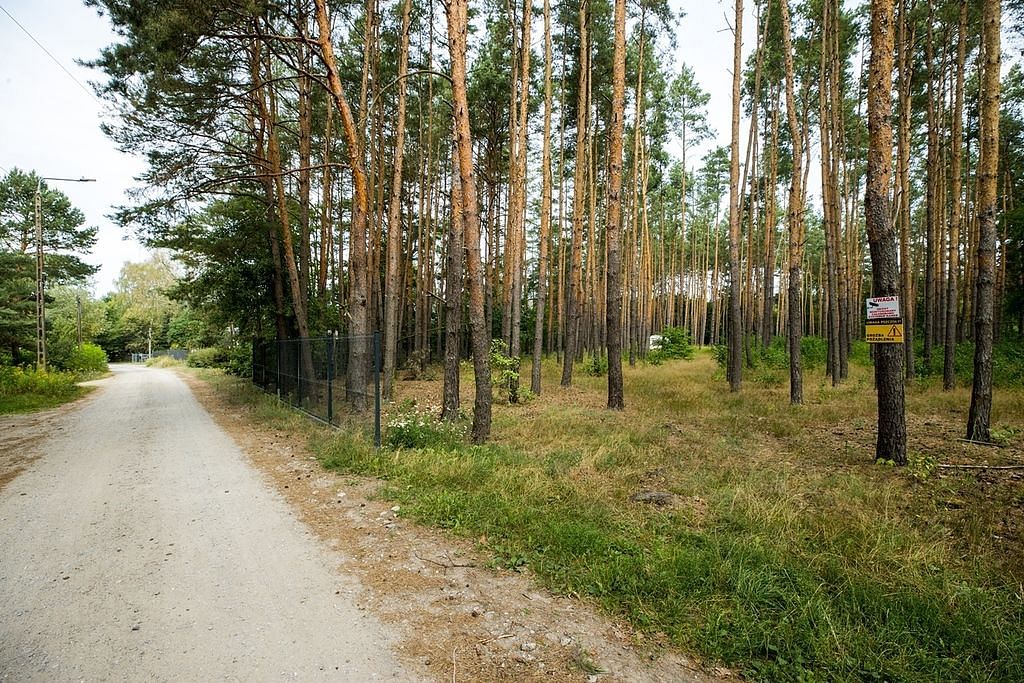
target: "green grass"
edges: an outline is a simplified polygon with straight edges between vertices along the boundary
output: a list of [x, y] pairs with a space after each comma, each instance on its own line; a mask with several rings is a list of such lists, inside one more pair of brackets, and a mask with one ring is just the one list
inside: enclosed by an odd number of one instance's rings
[[0, 415], [35, 412], [54, 408], [78, 398], [88, 393], [88, 389], [83, 387], [76, 387], [73, 391], [58, 396], [50, 395], [37, 395], [33, 394], [9, 396], [0, 395]]
[[[918, 480], [907, 470], [873, 464], [874, 399], [868, 370], [854, 366], [850, 380], [834, 389], [817, 372], [806, 375], [804, 407], [789, 407], [786, 384], [748, 382], [740, 395], [730, 394], [722, 381], [713, 381], [714, 361], [705, 352], [693, 360], [627, 369], [627, 411], [610, 413], [604, 407], [604, 378], [577, 375], [574, 389], [558, 390], [556, 366], [545, 364], [545, 393], [523, 406], [495, 406], [494, 441], [488, 445], [375, 451], [358, 431], [328, 431], [299, 424], [325, 468], [384, 478], [383, 495], [402, 504], [403, 515], [478, 541], [495, 567], [529, 570], [556, 592], [587, 597], [644, 631], [662, 634], [677, 647], [735, 666], [752, 679], [774, 681], [895, 680], [1024, 680], [1024, 600], [1019, 547], [994, 544], [995, 525], [1013, 511], [1013, 496], [964, 472]], [[965, 390], [949, 395], [929, 386], [915, 386], [908, 392], [912, 450], [943, 460], [962, 455], [955, 440], [926, 441], [936, 429], [958, 429], [966, 411]], [[1024, 391], [997, 392], [996, 420], [1002, 420], [1010, 454], [1022, 452]], [[675, 495], [673, 507], [656, 508], [630, 502], [632, 493], [658, 489]]]

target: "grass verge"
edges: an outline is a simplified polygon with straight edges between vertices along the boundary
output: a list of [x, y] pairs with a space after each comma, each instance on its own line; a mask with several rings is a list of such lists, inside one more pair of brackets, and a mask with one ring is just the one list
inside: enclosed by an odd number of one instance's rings
[[[496, 406], [493, 443], [486, 446], [451, 445], [450, 434], [416, 422], [420, 446], [375, 451], [359, 430], [331, 431], [316, 427], [245, 389], [259, 421], [310, 434], [310, 446], [327, 468], [384, 478], [382, 495], [401, 503], [404, 515], [476, 540], [498, 568], [530, 571], [555, 591], [592, 598], [609, 611], [681, 648], [735, 666], [753, 679], [776, 681], [839, 680], [1024, 680], [1024, 596], [1020, 550], [1020, 486], [984, 474], [885, 468], [872, 463], [874, 400], [868, 370], [855, 367], [847, 383], [835, 389], [818, 377], [807, 377], [805, 406], [788, 406], [785, 386], [769, 380], [748, 383], [738, 396], [713, 379], [714, 362], [704, 353], [695, 360], [627, 370], [627, 411], [604, 410], [604, 379], [579, 376], [573, 389], [557, 390], [557, 368], [544, 366], [547, 393], [521, 406]], [[996, 415], [1008, 439], [997, 453], [956, 441], [966, 413], [966, 390], [950, 393], [922, 385], [909, 388], [911, 449], [918, 460], [1020, 459], [1024, 391], [997, 392]], [[397, 386], [406, 406], [437, 399], [437, 383], [419, 382]], [[636, 493], [668, 493], [664, 507], [634, 502]], [[392, 422], [403, 426], [406, 445], [410, 422], [396, 413]]]
[[0, 415], [5, 414], [32, 412], [52, 408], [76, 399], [87, 393], [89, 389], [75, 384], [82, 379], [71, 372], [24, 370], [20, 368], [0, 367]]

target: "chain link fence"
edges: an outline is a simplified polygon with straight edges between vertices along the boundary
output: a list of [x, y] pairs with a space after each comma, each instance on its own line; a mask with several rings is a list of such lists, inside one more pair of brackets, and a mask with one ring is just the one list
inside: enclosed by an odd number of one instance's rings
[[364, 336], [344, 336], [329, 335], [325, 337], [276, 340], [253, 340], [252, 382], [268, 393], [317, 419], [333, 426], [339, 426], [344, 418], [357, 422], [363, 419], [372, 419], [375, 445], [380, 447], [381, 433], [380, 421], [381, 407], [380, 391], [381, 349], [380, 332]]

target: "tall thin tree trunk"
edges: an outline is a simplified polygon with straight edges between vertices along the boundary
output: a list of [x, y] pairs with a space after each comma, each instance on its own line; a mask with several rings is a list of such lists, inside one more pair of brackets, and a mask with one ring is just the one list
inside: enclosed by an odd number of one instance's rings
[[[892, 158], [891, 88], [892, 84], [893, 24], [893, 0], [873, 0], [871, 11], [871, 61], [868, 78], [868, 176], [865, 203], [865, 212], [872, 264], [873, 292], [875, 296], [897, 296], [900, 290], [896, 238], [890, 216], [889, 188]], [[904, 401], [903, 350], [896, 344], [883, 344], [875, 346], [875, 374], [878, 397], [878, 429], [875, 458], [893, 461], [901, 465], [906, 464], [906, 423]]]
[[520, 378], [522, 299], [525, 244], [525, 225], [527, 182], [527, 142], [530, 90], [530, 72], [531, 52], [530, 45], [531, 19], [533, 11], [532, 0], [523, 0], [523, 6], [518, 81], [518, 87], [513, 87], [516, 94], [515, 104], [518, 108], [515, 120], [512, 160], [515, 166], [512, 170], [514, 181], [511, 189], [513, 194], [509, 237], [514, 243], [510, 254], [506, 253], [506, 258], [511, 258], [510, 311], [509, 353], [513, 364], [513, 375], [509, 384], [509, 402], [517, 403]]
[[445, 364], [443, 388], [442, 415], [444, 419], [453, 421], [458, 419], [460, 403], [460, 333], [462, 325], [462, 305], [465, 256], [463, 202], [459, 172], [457, 168], [453, 172], [451, 187], [451, 217], [448, 233], [445, 298]]
[[333, 108], [328, 106], [324, 132], [323, 155], [321, 217], [317, 290], [318, 296], [322, 298], [326, 297], [328, 279], [333, 259], [334, 231], [332, 219], [333, 205], [333, 179], [331, 158], [331, 153], [333, 129]]
[[938, 77], [934, 45], [934, 24], [933, 1], [929, 0], [926, 40], [927, 86], [927, 163], [925, 251], [925, 276], [923, 310], [924, 314], [923, 335], [923, 360], [927, 371], [930, 371], [934, 338], [936, 286], [935, 255], [937, 226], [941, 215], [938, 200], [938, 181], [940, 173], [945, 170], [940, 168], [938, 160], [939, 150], [938, 132], [939, 124], [937, 95], [935, 91], [935, 82]]
[[984, 66], [980, 94], [980, 123], [981, 153], [978, 171], [978, 200], [979, 234], [977, 250], [977, 290], [974, 314], [975, 343], [974, 372], [971, 403], [967, 427], [967, 440], [990, 442], [990, 425], [992, 398], [992, 359], [994, 331], [993, 326], [997, 197], [999, 150], [999, 118], [1001, 45], [1000, 34], [1001, 12], [1000, 0], [984, 0], [982, 10], [982, 49], [984, 53]]
[[484, 317], [484, 288], [480, 248], [480, 234], [476, 187], [473, 169], [473, 154], [466, 80], [467, 73], [466, 60], [468, 23], [467, 14], [467, 0], [449, 0], [447, 7], [449, 47], [451, 58], [453, 108], [454, 112], [454, 131], [462, 196], [464, 235], [467, 262], [466, 267], [469, 284], [469, 321], [475, 380], [474, 416], [471, 435], [474, 443], [483, 443], [489, 438], [491, 423], [491, 399], [489, 341], [489, 327]]
[[368, 284], [367, 259], [367, 237], [369, 202], [367, 183], [358, 135], [350, 108], [346, 99], [338, 72], [331, 39], [330, 22], [325, 0], [315, 0], [317, 25], [319, 30], [317, 40], [320, 56], [327, 70], [329, 90], [342, 120], [342, 127], [349, 154], [349, 163], [353, 180], [353, 214], [349, 251], [350, 255], [348, 312], [349, 320], [349, 352], [346, 383], [349, 402], [356, 411], [365, 411], [369, 405], [367, 388], [370, 358]]
[[[300, 359], [302, 374], [308, 381], [314, 378], [314, 370], [310, 348], [307, 340], [310, 335], [308, 326], [307, 301], [302, 295], [287, 202], [283, 183], [282, 163], [279, 142], [276, 130], [278, 122], [276, 99], [268, 60], [263, 58], [263, 67], [265, 71], [263, 80], [258, 75], [254, 77], [254, 84], [260, 84], [266, 95], [259, 95], [260, 116], [266, 126], [267, 154], [267, 171], [273, 180], [273, 185], [282, 251], [280, 255], [287, 274], [293, 312], [299, 337], [304, 340], [300, 345]], [[261, 59], [257, 47], [253, 47], [257, 52], [255, 59]], [[258, 70], [259, 66], [255, 64], [254, 69]]]
[[801, 273], [804, 229], [802, 180], [803, 142], [801, 128], [798, 122], [794, 93], [795, 83], [790, 15], [788, 0], [782, 0], [781, 5], [783, 46], [786, 77], [786, 102], [788, 122], [793, 145], [792, 172], [788, 211], [789, 241], [788, 322], [787, 328], [790, 363], [790, 403], [796, 405], [803, 403], [801, 351], [802, 323]]
[[899, 36], [897, 47], [899, 87], [899, 127], [898, 140], [899, 156], [896, 176], [897, 180], [898, 214], [900, 229], [900, 250], [902, 311], [905, 323], [904, 344], [905, 367], [907, 380], [913, 378], [915, 371], [915, 358], [914, 339], [916, 318], [913, 263], [911, 258], [910, 163], [911, 145], [910, 134], [912, 114], [912, 102], [911, 98], [913, 70], [911, 64], [915, 34], [909, 13], [908, 0], [900, 0], [899, 11]]
[[741, 310], [740, 253], [741, 231], [740, 226], [739, 194], [741, 190], [739, 185], [740, 125], [740, 89], [742, 73], [742, 36], [743, 0], [734, 0], [735, 17], [733, 30], [734, 36], [730, 162], [729, 240], [730, 270], [728, 362], [727, 371], [731, 392], [737, 392], [741, 389], [742, 367], [742, 340], [743, 334]]
[[625, 12], [626, 0], [615, 0], [614, 23], [613, 90], [612, 88], [609, 173], [607, 240], [607, 283], [606, 288], [607, 310], [606, 315], [608, 366], [608, 408], [622, 410], [624, 406], [621, 329], [622, 303], [622, 292], [620, 283], [621, 263], [621, 201], [625, 84]]
[[398, 96], [395, 129], [395, 148], [391, 194], [388, 215], [387, 260], [387, 284], [384, 296], [384, 349], [382, 394], [385, 400], [392, 400], [397, 354], [398, 326], [398, 312], [401, 299], [399, 287], [399, 269], [401, 258], [402, 232], [400, 218], [405, 135], [406, 101], [409, 43], [409, 32], [412, 0], [404, 0], [403, 8], [401, 42], [398, 69]]
[[962, 218], [961, 196], [962, 192], [962, 161], [963, 141], [962, 124], [964, 101], [966, 46], [967, 0], [959, 0], [958, 53], [951, 136], [951, 210], [948, 252], [948, 267], [946, 305], [946, 327], [945, 331], [943, 385], [945, 390], [951, 390], [955, 385], [955, 357], [957, 338], [957, 314], [960, 234]]
[[551, 145], [552, 76], [552, 44], [550, 0], [543, 0], [544, 36], [545, 53], [544, 62], [544, 114], [541, 169], [542, 179], [538, 257], [537, 294], [531, 374], [531, 393], [541, 394], [541, 367], [545, 309], [548, 278], [548, 244], [550, 237], [550, 229], [552, 202]]
[[774, 283], [776, 268], [776, 188], [778, 176], [778, 140], [779, 118], [778, 93], [777, 89], [771, 100], [775, 103], [772, 112], [771, 137], [768, 146], [770, 155], [768, 176], [765, 185], [766, 202], [764, 223], [765, 239], [764, 262], [762, 284], [764, 304], [762, 320], [761, 342], [766, 347], [772, 342], [774, 301]]
[[584, 151], [587, 145], [589, 124], [588, 119], [589, 107], [587, 94], [590, 75], [590, 49], [588, 36], [589, 16], [589, 2], [583, 1], [579, 8], [579, 26], [580, 32], [579, 65], [580, 82], [578, 86], [576, 133], [576, 157], [574, 174], [571, 255], [568, 266], [570, 282], [566, 296], [565, 341], [561, 386], [571, 387], [573, 368], [579, 349], [580, 310], [582, 295], [582, 250], [584, 213], [586, 209], [586, 161]]

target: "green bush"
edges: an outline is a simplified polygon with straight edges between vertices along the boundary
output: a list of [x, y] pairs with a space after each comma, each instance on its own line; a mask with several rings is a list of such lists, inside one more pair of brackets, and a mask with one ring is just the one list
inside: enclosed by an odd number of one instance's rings
[[459, 447], [464, 440], [467, 432], [464, 421], [450, 421], [440, 419], [437, 415], [439, 411], [429, 408], [419, 409], [411, 401], [400, 405], [398, 412], [386, 422], [383, 443], [391, 449], [424, 449], [453, 450]]
[[232, 375], [244, 378], [252, 378], [252, 352], [251, 347], [247, 344], [242, 345], [233, 347], [227, 350], [228, 359], [225, 368], [228, 373]]
[[[754, 367], [760, 369], [770, 369], [781, 370], [789, 368], [789, 355], [786, 339], [780, 336], [774, 338], [768, 346], [758, 346], [753, 354]], [[801, 364], [804, 370], [813, 369], [821, 366], [825, 363], [827, 356], [827, 342], [824, 338], [806, 336], [801, 339]], [[720, 345], [713, 348], [715, 360], [720, 367], [726, 367], [728, 359], [728, 348], [724, 345]]]
[[188, 356], [186, 360], [186, 366], [197, 368], [219, 368], [224, 370], [229, 374], [245, 378], [252, 377], [252, 349], [246, 344], [229, 347], [212, 347], [194, 350]]
[[667, 327], [661, 333], [662, 340], [659, 347], [650, 351], [647, 355], [647, 362], [657, 365], [669, 359], [693, 359], [694, 351], [689, 335], [684, 329], [676, 327]]
[[712, 355], [717, 365], [722, 368], [726, 367], [728, 363], [728, 346], [720, 344], [712, 347]]
[[862, 340], [852, 340], [849, 358], [850, 362], [862, 366], [872, 366], [870, 344]]
[[94, 373], [102, 373], [108, 371], [108, 359], [104, 350], [97, 345], [90, 343], [83, 343], [72, 350], [71, 354], [65, 364], [67, 369], [75, 372]]
[[804, 369], [812, 369], [825, 365], [828, 354], [828, 344], [826, 338], [805, 336], [801, 340], [801, 362]]
[[41, 371], [30, 369], [26, 370], [16, 367], [0, 367], [0, 396], [6, 397], [33, 394], [56, 398], [73, 395], [76, 391], [75, 379], [72, 374], [63, 372]]
[[227, 366], [229, 359], [227, 350], [219, 347], [210, 347], [192, 351], [189, 355], [186, 361], [186, 366], [197, 368], [223, 368]]
[[598, 354], [593, 354], [585, 356], [581, 365], [581, 369], [584, 374], [590, 376], [597, 377], [606, 376], [608, 369], [608, 361], [605, 356]]
[[513, 385], [518, 378], [518, 362], [508, 354], [508, 346], [503, 340], [491, 340], [490, 356], [491, 374], [491, 385], [504, 392], [507, 399], [512, 403]]

